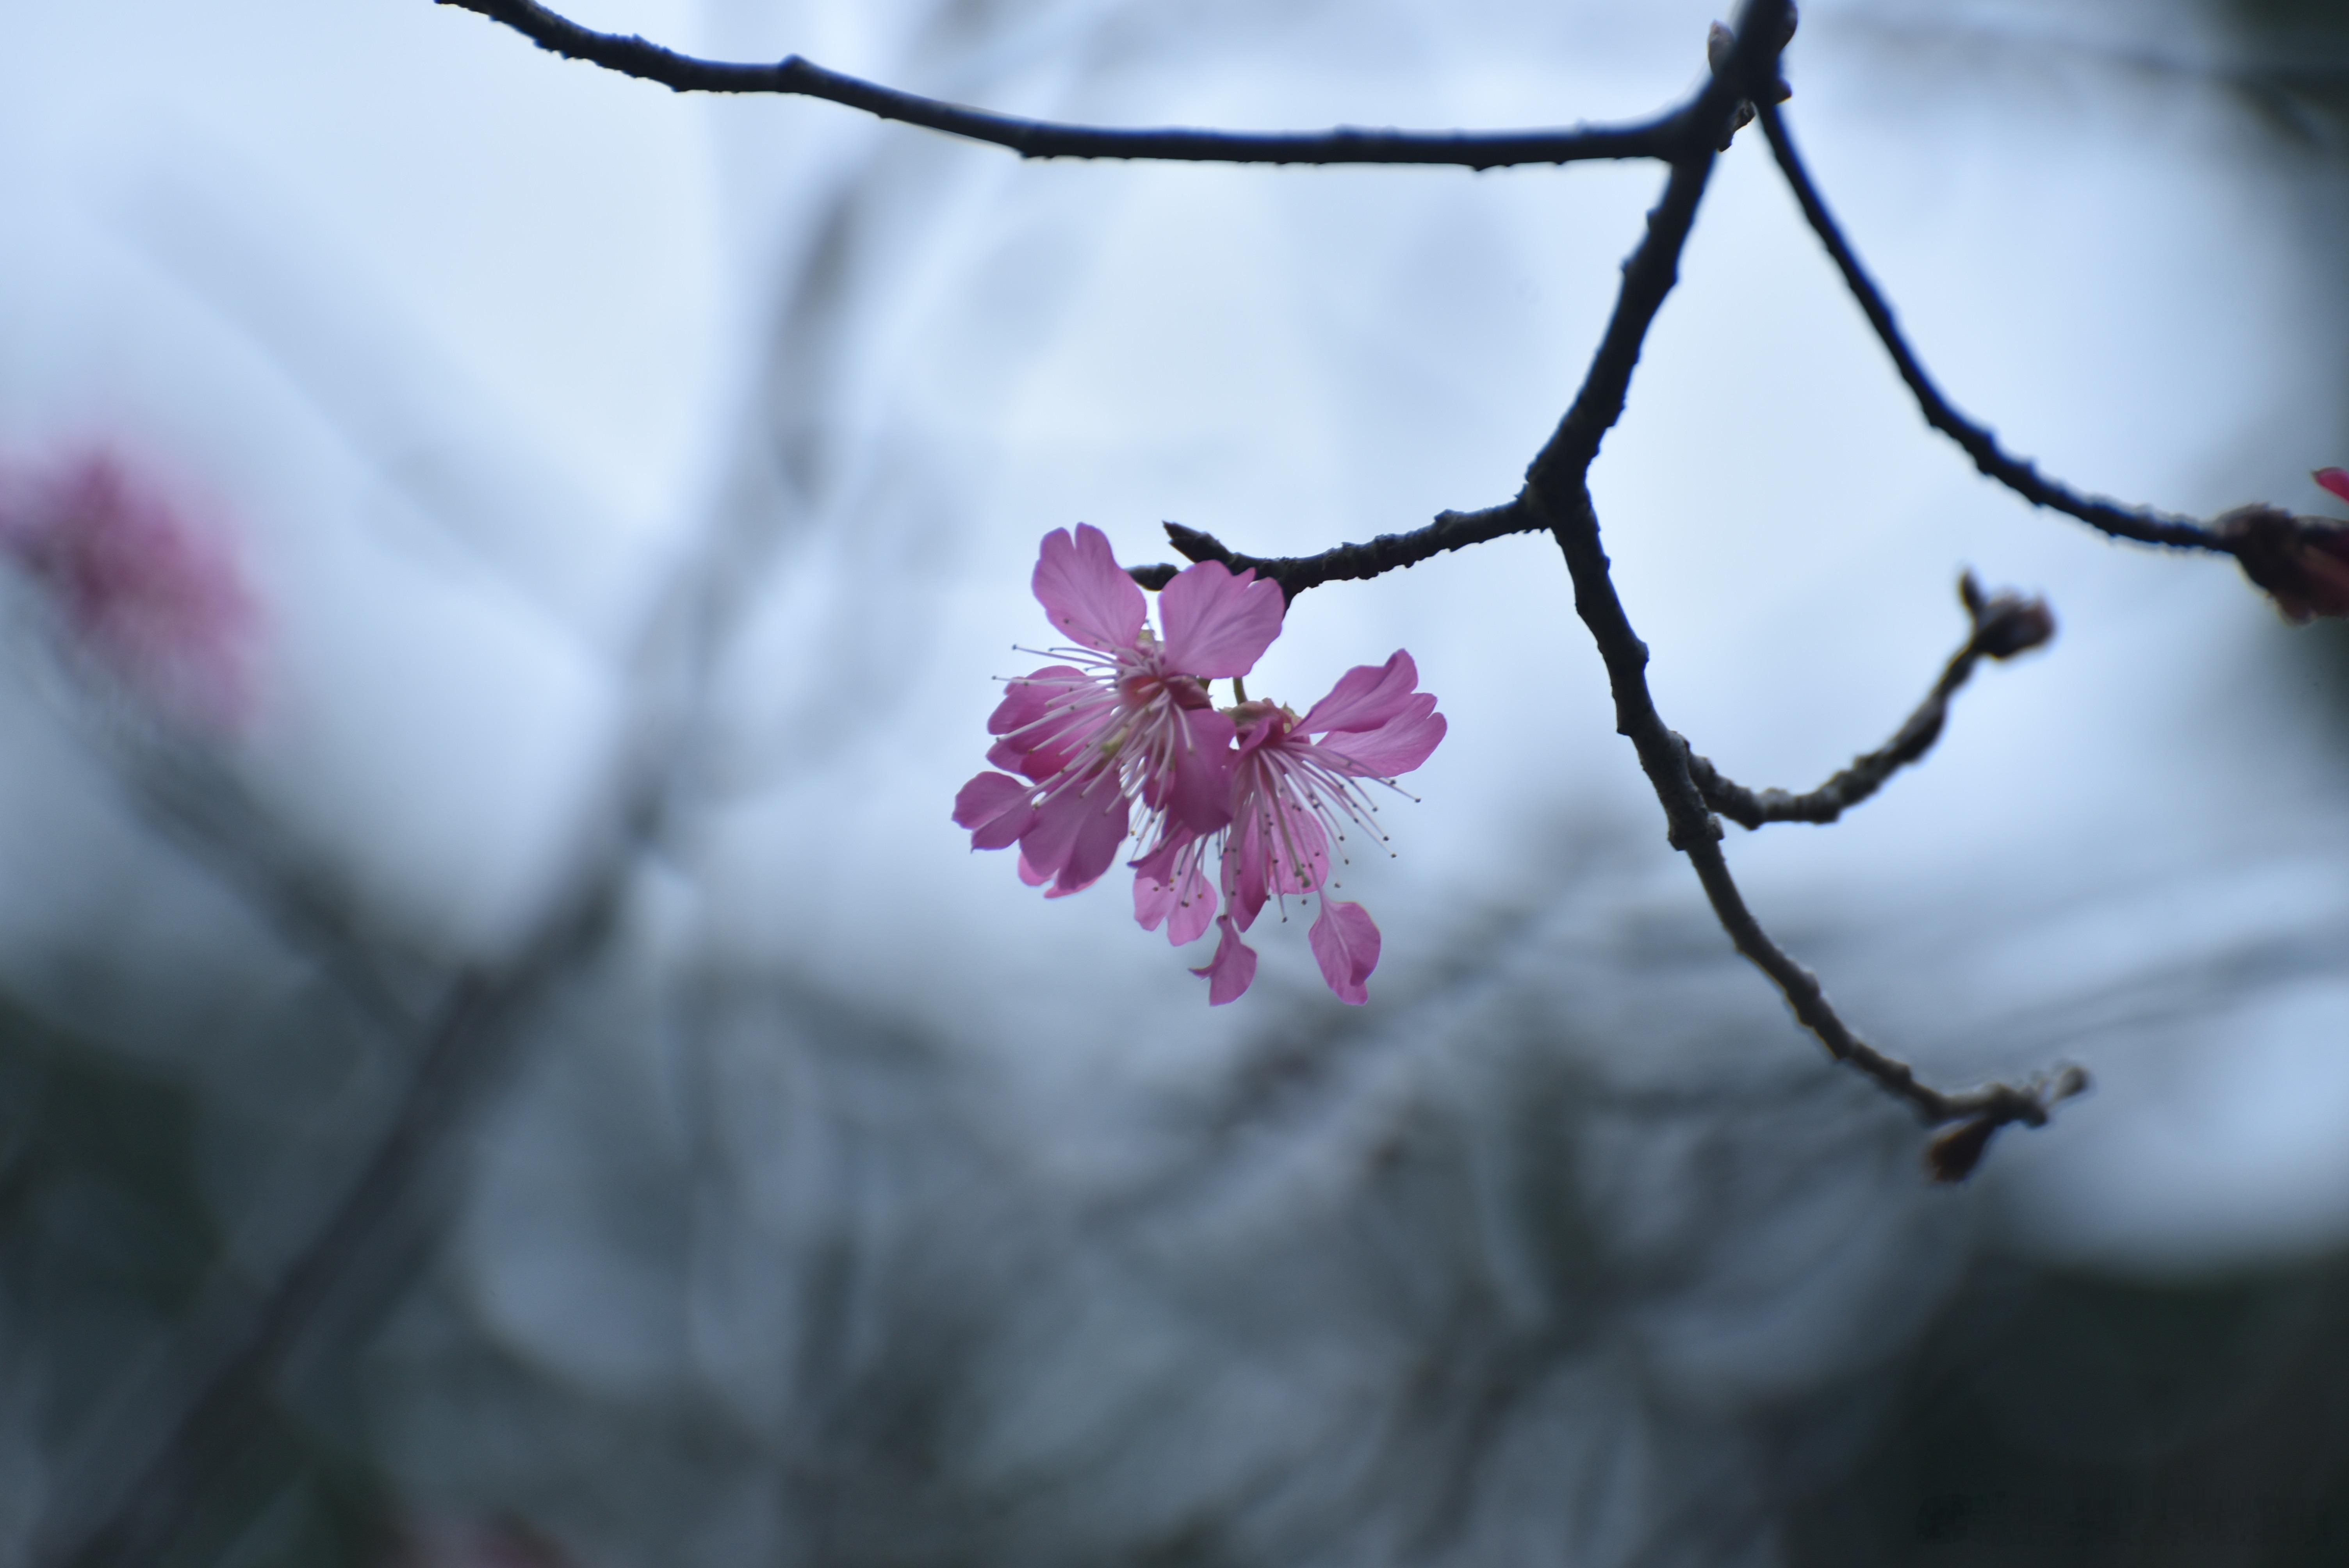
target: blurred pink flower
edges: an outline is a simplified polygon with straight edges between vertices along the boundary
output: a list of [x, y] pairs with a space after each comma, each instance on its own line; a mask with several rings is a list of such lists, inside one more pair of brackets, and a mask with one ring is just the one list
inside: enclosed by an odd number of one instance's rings
[[2314, 471], [2313, 478], [2317, 484], [2344, 500], [2349, 500], [2349, 469], [2332, 467]]
[[1143, 590], [1118, 565], [1105, 536], [1088, 524], [1044, 537], [1031, 587], [1053, 624], [1081, 646], [1054, 650], [1068, 659], [1012, 682], [988, 727], [998, 738], [988, 757], [1000, 769], [972, 779], [957, 796], [954, 820], [972, 832], [973, 848], [1019, 846], [1019, 874], [1031, 885], [1051, 884], [1047, 896], [1065, 896], [1092, 884], [1113, 863], [1130, 831], [1133, 805], [1143, 808], [1141, 837], [1157, 843], [1214, 830], [1230, 820], [1233, 720], [1212, 707], [1206, 682], [1245, 675], [1278, 634], [1285, 607], [1278, 586], [1213, 562], [1195, 564], [1172, 580], [1159, 596], [1164, 641], [1152, 631]]
[[38, 584], [61, 616], [66, 633], [149, 702], [175, 717], [213, 729], [234, 729], [249, 716], [252, 700], [249, 656], [257, 614], [229, 542], [116, 456], [98, 450], [72, 457], [47, 469], [0, 482], [0, 550]]

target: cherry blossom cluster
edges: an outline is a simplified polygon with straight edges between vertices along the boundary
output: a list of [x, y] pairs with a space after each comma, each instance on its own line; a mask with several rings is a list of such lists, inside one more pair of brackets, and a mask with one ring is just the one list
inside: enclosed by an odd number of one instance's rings
[[[1386, 785], [1426, 761], [1447, 728], [1407, 652], [1351, 670], [1303, 715], [1278, 703], [1247, 697], [1242, 681], [1280, 632], [1287, 606], [1278, 584], [1207, 561], [1178, 573], [1159, 593], [1161, 635], [1150, 626], [1146, 599], [1098, 529], [1082, 525], [1045, 536], [1031, 586], [1052, 624], [1079, 645], [1050, 651], [1063, 660], [1013, 681], [989, 721], [991, 764], [957, 794], [953, 819], [981, 850], [1018, 846], [1019, 877], [1054, 899], [1083, 890], [1106, 873], [1132, 841], [1136, 920], [1181, 946], [1217, 929], [1215, 956], [1194, 972], [1208, 979], [1211, 1005], [1235, 1001], [1253, 983], [1258, 955], [1242, 938], [1268, 903], [1319, 896], [1309, 944], [1332, 992], [1359, 1006], [1381, 953], [1380, 931], [1361, 905], [1327, 896], [1350, 828], [1381, 841], [1368, 785]], [[1209, 686], [1228, 678], [1235, 702], [1217, 707]]]

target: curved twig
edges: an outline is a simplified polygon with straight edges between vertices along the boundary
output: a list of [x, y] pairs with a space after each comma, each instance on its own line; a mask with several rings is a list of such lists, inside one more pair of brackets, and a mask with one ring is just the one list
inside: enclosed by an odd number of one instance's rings
[[1592, 160], [1671, 158], [1689, 135], [1685, 108], [1630, 125], [1474, 132], [1353, 128], [1306, 132], [1236, 132], [1181, 128], [1133, 129], [1104, 128], [1028, 119], [927, 98], [827, 69], [794, 54], [773, 65], [709, 61], [679, 54], [637, 36], [605, 34], [580, 26], [531, 0], [437, 0], [505, 25], [551, 52], [683, 92], [804, 96], [839, 103], [876, 116], [1010, 150], [1024, 159], [1108, 159], [1262, 164], [1446, 165], [1474, 170]]
[[1896, 771], [1920, 759], [1937, 740], [1945, 725], [1949, 703], [1983, 656], [2001, 661], [2043, 645], [2054, 636], [2054, 621], [2044, 601], [2006, 592], [1984, 597], [1970, 573], [1961, 579], [1960, 594], [1971, 620], [1971, 634], [1951, 659], [1928, 696], [1884, 747], [1859, 757], [1816, 789], [1796, 795], [1775, 788], [1754, 791], [1727, 778], [1706, 758], [1691, 752], [1690, 770], [1710, 809], [1751, 830], [1771, 822], [1830, 823], [1878, 791]]
[[1940, 392], [1904, 338], [1891, 309], [1861, 264], [1810, 179], [1775, 104], [1757, 105], [1764, 136], [1808, 222], [1826, 247], [1929, 423], [1967, 451], [1980, 471], [2036, 505], [2062, 511], [2114, 537], [2176, 548], [2234, 554], [2233, 542], [2196, 519], [2147, 509], [2128, 509], [2106, 498], [2085, 496], [2040, 474], [2033, 464], [2005, 452], [1991, 431], [1961, 415]]

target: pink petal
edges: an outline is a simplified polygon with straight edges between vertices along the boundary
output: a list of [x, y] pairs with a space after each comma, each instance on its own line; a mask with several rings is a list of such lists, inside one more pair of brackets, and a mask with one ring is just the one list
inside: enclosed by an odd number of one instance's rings
[[1200, 861], [1192, 861], [1176, 890], [1176, 904], [1166, 923], [1170, 944], [1180, 946], [1189, 944], [1204, 934], [1216, 915], [1217, 899]]
[[1042, 781], [1064, 770], [1117, 713], [1116, 697], [1086, 673], [1068, 666], [1051, 666], [1009, 684], [1005, 697], [988, 719], [988, 732], [1003, 738], [986, 754], [991, 765]]
[[1109, 793], [1104, 800], [1085, 798], [1086, 810], [1080, 819], [1080, 828], [1069, 856], [1046, 897], [1061, 898], [1081, 892], [1093, 883], [1116, 861], [1129, 832], [1130, 805], [1122, 794]]
[[2314, 471], [2313, 478], [2318, 484], [2339, 498], [2349, 501], [2349, 469], [2334, 467]]
[[1221, 1006], [1239, 998], [1252, 984], [1257, 966], [1257, 954], [1239, 937], [1229, 916], [1224, 916], [1216, 922], [1221, 934], [1215, 954], [1207, 965], [1191, 971], [1210, 980], [1210, 1006]]
[[1278, 822], [1265, 833], [1268, 858], [1267, 888], [1276, 897], [1300, 896], [1319, 890], [1328, 879], [1330, 860], [1327, 832], [1319, 819], [1297, 800], [1284, 794], [1280, 800]]
[[1419, 768], [1448, 732], [1447, 720], [1433, 709], [1435, 699], [1429, 694], [1417, 694], [1413, 704], [1424, 706], [1419, 712], [1396, 719], [1376, 730], [1336, 732], [1317, 744], [1327, 760], [1344, 760], [1348, 770], [1366, 778], [1391, 779]]
[[1063, 896], [1079, 891], [1099, 878], [1113, 861], [1126, 831], [1128, 803], [1109, 780], [1098, 779], [1086, 787], [1066, 789], [1038, 808], [1032, 823], [1019, 839], [1024, 864], [1055, 881], [1050, 896]]
[[1253, 819], [1234, 824], [1223, 851], [1220, 872], [1221, 891], [1231, 917], [1242, 931], [1252, 925], [1268, 899], [1268, 860], [1257, 821]]
[[1118, 565], [1106, 536], [1089, 524], [1079, 524], [1073, 539], [1066, 530], [1046, 534], [1030, 586], [1054, 626], [1081, 644], [1104, 651], [1133, 649], [1146, 619], [1147, 604], [1142, 590]]
[[964, 786], [956, 798], [953, 820], [959, 826], [973, 830], [972, 848], [990, 850], [1007, 847], [1019, 840], [1033, 822], [1035, 813], [1030, 799], [1033, 786], [1000, 773], [981, 773]]
[[1241, 930], [1250, 927], [1267, 902], [1272, 898], [1301, 895], [1319, 890], [1326, 881], [1330, 866], [1327, 834], [1319, 820], [1278, 786], [1252, 793], [1244, 815], [1235, 820], [1223, 851], [1222, 871], [1224, 895]]
[[1367, 1001], [1366, 982], [1380, 958], [1381, 941], [1377, 926], [1361, 904], [1323, 898], [1321, 912], [1309, 932], [1309, 944], [1329, 985], [1341, 1002], [1359, 1006]]
[[1168, 668], [1204, 679], [1245, 676], [1280, 633], [1286, 604], [1278, 584], [1256, 578], [1251, 570], [1235, 576], [1218, 562], [1196, 563], [1176, 575], [1160, 593], [1160, 615], [1164, 633], [1164, 658]]
[[1177, 873], [1170, 868], [1151, 868], [1146, 861], [1134, 862], [1136, 874], [1133, 888], [1135, 920], [1145, 931], [1157, 929], [1176, 906], [1177, 897], [1174, 883]]
[[1084, 672], [1065, 665], [1039, 669], [1028, 676], [1007, 683], [1004, 697], [987, 721], [989, 735], [1017, 737], [1045, 720], [1056, 706], [1063, 705], [1097, 684]]
[[1423, 764], [1446, 733], [1447, 722], [1434, 711], [1436, 698], [1414, 689], [1418, 673], [1408, 653], [1399, 650], [1381, 666], [1356, 666], [1294, 727], [1299, 733], [1327, 734], [1320, 747], [1331, 760], [1342, 759], [1359, 776], [1386, 779], [1412, 770]]
[[1412, 664], [1412, 655], [1397, 648], [1383, 665], [1354, 665], [1297, 723], [1297, 727], [1316, 736], [1324, 730], [1371, 730], [1387, 721], [1419, 684], [1419, 666]]
[[1414, 693], [1417, 678], [1415, 665], [1406, 651], [1397, 650], [1382, 666], [1357, 666], [1348, 671], [1324, 698], [1313, 707], [1295, 728], [1312, 735], [1332, 730], [1367, 730], [1375, 728], [1402, 715]]
[[1134, 892], [1136, 918], [1145, 930], [1154, 930], [1164, 922], [1171, 945], [1185, 945], [1202, 934], [1216, 914], [1216, 899], [1204, 872], [1204, 859], [1195, 838], [1183, 836], [1171, 839], [1133, 865], [1136, 872]]
[[1234, 769], [1232, 718], [1212, 708], [1182, 711], [1178, 717], [1186, 740], [1175, 754], [1172, 773], [1156, 783], [1150, 804], [1164, 807], [1172, 821], [1197, 836], [1215, 831], [1230, 822]]

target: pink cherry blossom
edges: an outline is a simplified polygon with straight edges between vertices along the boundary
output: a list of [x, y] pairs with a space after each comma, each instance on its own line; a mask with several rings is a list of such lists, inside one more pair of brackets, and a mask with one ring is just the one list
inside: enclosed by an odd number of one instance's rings
[[174, 717], [217, 729], [234, 729], [249, 714], [252, 696], [248, 660], [256, 611], [227, 539], [115, 456], [95, 451], [73, 458], [45, 472], [11, 477], [0, 489], [0, 549], [45, 591], [70, 636], [155, 707]]
[[1058, 898], [1091, 886], [1114, 862], [1142, 808], [1141, 837], [1158, 845], [1220, 829], [1230, 818], [1234, 723], [1209, 700], [1207, 680], [1244, 676], [1278, 634], [1286, 605], [1277, 584], [1206, 562], [1181, 572], [1160, 594], [1163, 642], [1150, 627], [1143, 592], [1118, 565], [1105, 536], [1087, 524], [1045, 536], [1031, 586], [1051, 623], [1081, 646], [1054, 650], [1067, 659], [1011, 683], [988, 727], [998, 738], [988, 758], [1004, 772], [980, 774], [959, 791], [953, 820], [972, 832], [974, 848], [1019, 847], [1019, 875]]
[[[1150, 628], [1147, 602], [1099, 531], [1084, 525], [1044, 539], [1032, 586], [1053, 624], [1080, 645], [1054, 651], [1067, 660], [1011, 681], [989, 722], [991, 770], [971, 779], [957, 795], [954, 817], [978, 850], [1018, 846], [1019, 876], [1054, 898], [1082, 890], [1106, 871], [1130, 836], [1144, 846], [1132, 861], [1135, 920], [1182, 947], [1216, 930], [1215, 955], [1194, 972], [1208, 980], [1211, 1006], [1233, 1002], [1252, 985], [1259, 957], [1242, 937], [1269, 901], [1320, 896], [1308, 942], [1333, 994], [1360, 1006], [1381, 954], [1381, 933], [1361, 904], [1330, 898], [1326, 890], [1350, 830], [1382, 842], [1370, 790], [1423, 765], [1447, 729], [1407, 652], [1348, 672], [1304, 717], [1278, 703], [1248, 700], [1238, 684], [1279, 632], [1286, 604], [1277, 585], [1208, 562], [1177, 573], [1159, 595], [1163, 640]], [[1236, 706], [1215, 708], [1208, 683], [1233, 678]]]
[[[1348, 827], [1383, 842], [1365, 781], [1386, 783], [1423, 764], [1447, 730], [1433, 695], [1417, 691], [1416, 665], [1400, 650], [1381, 666], [1356, 666], [1303, 717], [1270, 702], [1244, 703], [1233, 711], [1238, 733], [1230, 824], [1220, 838], [1224, 944], [1247, 951], [1236, 934], [1251, 926], [1268, 901], [1320, 892], [1329, 880], [1333, 849], [1346, 840]], [[1360, 1006], [1381, 948], [1377, 927], [1361, 906], [1326, 898], [1309, 939], [1326, 980], [1340, 1000]], [[1212, 970], [1216, 1001], [1237, 996], [1254, 973], [1252, 956], [1242, 972], [1237, 954], [1227, 960], [1221, 945]], [[1179, 855], [1150, 871], [1162, 879], [1181, 870]]]

